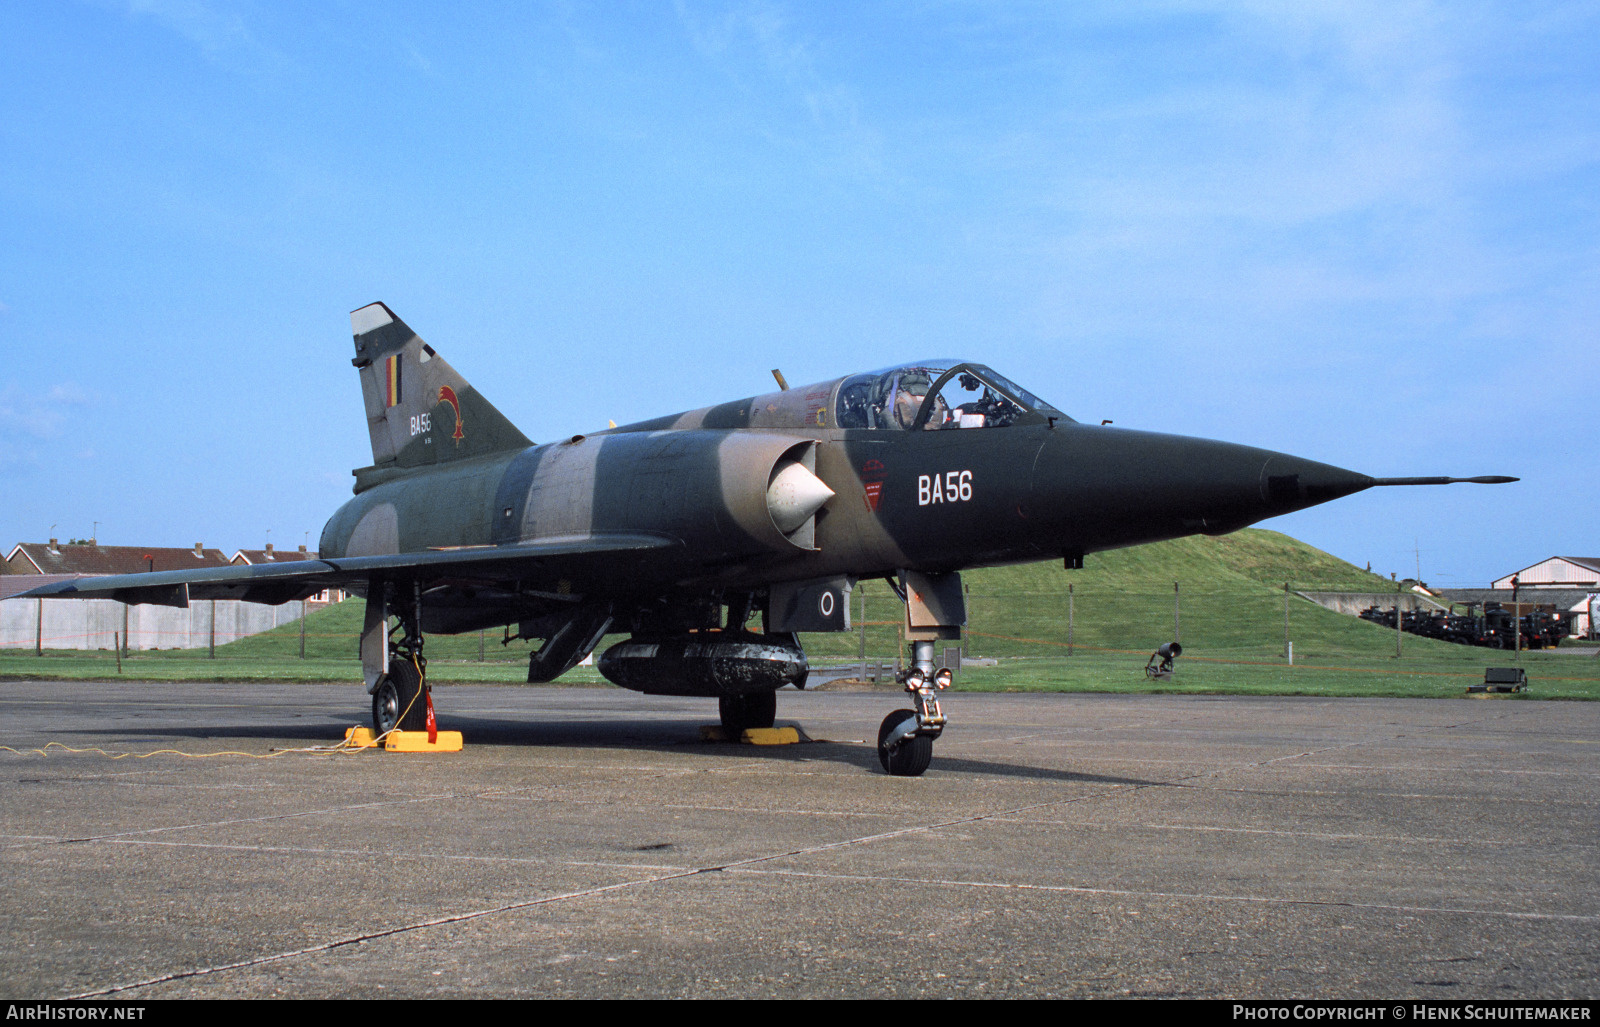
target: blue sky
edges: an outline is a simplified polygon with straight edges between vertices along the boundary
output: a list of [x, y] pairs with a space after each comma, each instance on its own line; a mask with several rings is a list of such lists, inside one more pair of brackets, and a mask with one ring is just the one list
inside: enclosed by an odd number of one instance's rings
[[1379, 475], [1515, 473], [1517, 486], [1379, 490], [1266, 523], [1352, 561], [1445, 585], [1474, 585], [1553, 554], [1600, 554], [1595, 524], [1600, 212], [1600, 6], [1556, 3], [639, 3], [373, 4], [231, 0], [12, 1], [0, 14], [0, 543], [97, 535], [106, 544], [291, 546], [312, 540], [369, 457], [346, 312], [384, 299], [529, 435], [540, 440], [766, 391], [775, 365], [796, 384], [934, 354], [971, 354], [1083, 420], [1257, 444]]

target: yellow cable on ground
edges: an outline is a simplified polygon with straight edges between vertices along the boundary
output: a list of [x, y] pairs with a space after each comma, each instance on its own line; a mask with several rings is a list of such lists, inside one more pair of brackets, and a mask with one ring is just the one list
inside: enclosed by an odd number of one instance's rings
[[[18, 755], [38, 754], [44, 757], [54, 748], [73, 754], [97, 754], [113, 760], [128, 758], [143, 759], [159, 755], [172, 755], [189, 758], [205, 758], [221, 756], [233, 756], [258, 759], [266, 759], [294, 753], [359, 753], [371, 748], [381, 749], [384, 740], [396, 727], [376, 736], [370, 746], [354, 745], [347, 739], [333, 745], [278, 749], [265, 754], [236, 751], [226, 751], [207, 753], [191, 753], [173, 749], [163, 749], [145, 753], [115, 752], [97, 748], [74, 748], [58, 742], [50, 742], [40, 748], [21, 750], [0, 744], [0, 750]], [[402, 722], [426, 690], [425, 678], [417, 657], [413, 654], [411, 661], [419, 676], [419, 687], [404, 711], [400, 712], [397, 722]]]
[[266, 754], [237, 751], [226, 751], [207, 753], [192, 753], [174, 749], [163, 749], [145, 753], [115, 752], [97, 748], [74, 748], [58, 742], [50, 742], [40, 748], [21, 750], [8, 746], [0, 745], [0, 750], [19, 755], [37, 754], [48, 755], [50, 750], [56, 749], [75, 754], [97, 754], [113, 760], [131, 758], [143, 759], [158, 755], [174, 755], [189, 758], [205, 758], [217, 756], [235, 756], [259, 759], [273, 758], [292, 753], [324, 753], [359, 752], [363, 748], [342, 742], [329, 746], [314, 746], [274, 750]]

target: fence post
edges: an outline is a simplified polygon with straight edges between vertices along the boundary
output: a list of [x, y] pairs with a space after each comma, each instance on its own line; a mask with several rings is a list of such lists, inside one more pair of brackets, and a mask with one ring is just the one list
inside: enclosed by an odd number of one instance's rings
[[860, 598], [860, 630], [859, 657], [863, 667], [863, 676], [865, 676], [867, 623], [866, 622], [866, 593], [863, 587]]
[[1174, 581], [1174, 641], [1181, 642], [1180, 599], [1179, 583]]
[[1403, 620], [1403, 615], [1400, 602], [1400, 588], [1397, 584], [1396, 603], [1395, 609], [1396, 617], [1396, 659], [1402, 658]]
[[1075, 604], [1074, 585], [1069, 582], [1068, 603], [1068, 657], [1073, 656], [1075, 639]]
[[43, 603], [42, 598], [36, 599], [37, 607], [36, 634], [36, 656], [42, 656], [42, 621]]
[[215, 660], [216, 656], [216, 627], [215, 623], [216, 611], [216, 601], [214, 598], [210, 603], [209, 647], [209, 659]]
[[[129, 644], [129, 604], [123, 603], [124, 608], [123, 627], [121, 637], [121, 644], [122, 648], [118, 650], [120, 655], [132, 655], [127, 651]], [[119, 674], [120, 672], [120, 657], [119, 659]]]
[[299, 659], [305, 659], [306, 625], [306, 599], [301, 599], [300, 604], [299, 647]]
[[120, 676], [122, 672], [122, 651], [121, 646], [126, 638], [119, 638], [118, 634], [114, 631], [114, 650], [116, 657], [117, 672]]
[[483, 663], [486, 657], [485, 647], [486, 643], [486, 629], [480, 629], [478, 662]]
[[1518, 598], [1520, 583], [1519, 578], [1514, 576], [1512, 581], [1513, 603], [1512, 615], [1514, 631], [1513, 663], [1520, 664], [1520, 604]]
[[1286, 581], [1284, 585], [1284, 657], [1292, 662], [1292, 644], [1290, 638], [1290, 582]]

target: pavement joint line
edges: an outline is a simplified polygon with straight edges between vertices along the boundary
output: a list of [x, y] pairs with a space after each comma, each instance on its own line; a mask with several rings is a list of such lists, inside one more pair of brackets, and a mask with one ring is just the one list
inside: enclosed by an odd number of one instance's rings
[[[1099, 792], [1028, 805], [1009, 810], [967, 816], [931, 824], [918, 825], [886, 832], [737, 861], [714, 869], [725, 870], [743, 867], [776, 859], [806, 855], [913, 834], [936, 831], [944, 828], [1015, 816], [1035, 810], [1081, 802], [1115, 798], [1153, 787], [1168, 787], [1178, 785], [1195, 778], [1218, 775], [1239, 768], [1225, 767], [1178, 778], [1169, 782], [1153, 782], [1146, 784], [1114, 784]], [[1294, 755], [1278, 757], [1266, 762], [1274, 762], [1311, 754], [1300, 753]], [[1335, 747], [1344, 748], [1365, 743], [1358, 741]]]
[[[356, 943], [532, 907], [573, 898], [583, 898], [644, 884], [651, 884], [704, 874], [739, 869], [775, 859], [804, 855], [916, 833], [985, 820], [1004, 814], [997, 813], [976, 815], [930, 825], [924, 825], [852, 839], [654, 876], [460, 914], [435, 918], [386, 930], [337, 940], [296, 950], [211, 967], [175, 972], [146, 980], [68, 996], [69, 999], [87, 999], [197, 976], [243, 968], [333, 949]], [[1069, 799], [1031, 805], [1003, 812], [1014, 814], [1038, 808], [1086, 800], [1091, 796], [1076, 796]], [[1111, 785], [1107, 792], [1151, 787], [1146, 785]], [[106, 836], [114, 841], [128, 836]], [[273, 817], [253, 820], [281, 819]]]
[[[1335, 764], [1307, 763], [1300, 766], [1322, 769], [1334, 769], [1372, 771], [1416, 772], [1420, 769], [1428, 773], [1461, 774], [1489, 774], [1573, 777], [1596, 777], [1600, 774], [1566, 770], [1542, 770], [1484, 767], [1476, 765], [1464, 765], [1420, 768], [1415, 766], [1384, 764]], [[1113, 756], [1093, 757], [1097, 763], [1119, 763], [1140, 765], [1179, 766], [1192, 765], [1196, 760], [1172, 759], [1145, 759]], [[1237, 765], [1241, 768], [1261, 766], [1270, 761]]]
[[450, 793], [439, 794], [405, 799], [356, 804], [317, 810], [308, 810], [256, 817], [192, 824], [167, 826], [84, 837], [70, 837], [61, 839], [62, 844], [72, 844], [116, 840], [149, 834], [220, 827], [242, 824], [282, 820], [366, 809], [433, 801], [458, 797]]
[[460, 854], [429, 852], [398, 852], [301, 846], [276, 846], [205, 842], [167, 841], [129, 838], [109, 840], [109, 844], [221, 850], [275, 854], [297, 854], [319, 856], [353, 856], [366, 858], [419, 859], [446, 861], [526, 864], [545, 866], [556, 866], [674, 872], [692, 870], [679, 864], [675, 865], [589, 860], [557, 860], [527, 857]]
[[[1545, 798], [1529, 798], [1517, 795], [1450, 793], [1366, 792], [1369, 797], [1380, 798], [1428, 799], [1445, 801], [1478, 803], [1490, 801], [1524, 803], [1544, 806], [1552, 804], [1552, 800]], [[1349, 795], [1347, 791], [1310, 789], [1256, 789], [1235, 787], [1215, 789], [1220, 792], [1245, 795], [1276, 796], [1319, 796], [1342, 797]], [[1600, 806], [1600, 801], [1590, 801], [1575, 799], [1562, 799], [1561, 804], [1584, 807]]]
[[1112, 797], [1119, 792], [1128, 793], [1159, 785], [1168, 785], [1176, 782], [1145, 784], [1117, 784], [1109, 786], [1105, 791], [1029, 805], [1010, 810], [972, 815], [935, 823], [920, 825], [778, 853], [736, 861], [716, 868], [720, 870], [734, 869], [781, 858], [807, 855], [914, 834], [932, 832], [945, 828], [1011, 816], [1038, 809]]
[[[1515, 846], [1528, 844], [1527, 839], [1487, 840], [1424, 836], [1380, 835], [1273, 830], [1269, 829], [1202, 825], [1131, 823], [1102, 823], [1058, 820], [1016, 819], [1007, 822], [1028, 826], [1056, 826], [1092, 830], [1186, 831], [1200, 833], [1247, 834], [1293, 838], [1302, 838], [1338, 841], [1398, 842], [1408, 844], [1428, 844], [1466, 846]], [[1600, 847], [1600, 843], [1566, 842], [1541, 842], [1543, 846], [1558, 844], [1568, 847], [1585, 848]]]
[[1480, 916], [1536, 920], [1587, 922], [1600, 922], [1600, 915], [1420, 906], [1335, 900], [1301, 899], [1284, 897], [1170, 892], [1027, 883], [932, 879], [895, 876], [846, 874], [769, 868], [749, 870], [738, 867], [730, 867], [734, 872], [762, 876], [783, 876], [839, 880], [852, 880], [924, 886], [944, 886], [986, 889], [1053, 892], [1149, 899], [1182, 900], [1344, 908], [1420, 914]]
[[[1600, 773], [1592, 773], [1568, 770], [1541, 770], [1500, 768], [1473, 766], [1427, 768], [1429, 772], [1460, 774], [1491, 774], [1595, 778], [1600, 777]], [[1301, 766], [1319, 769], [1414, 772], [1419, 768], [1413, 767], [1386, 765], [1334, 764], [1308, 763]]]
[[[1376, 739], [1370, 738], [1340, 745], [1198, 772], [1165, 782], [1116, 784], [1097, 792], [869, 835], [857, 838], [737, 860], [724, 864], [676, 871], [459, 914], [440, 917], [285, 952], [197, 970], [179, 971], [141, 982], [116, 986], [72, 997], [89, 998], [230, 969], [238, 969], [407, 932], [633, 887], [722, 871], [847, 879], [852, 875], [831, 875], [757, 868], [761, 864], [787, 857], [802, 856], [876, 841], [1026, 813], [1033, 810], [1115, 798], [1153, 787], [1169, 787], [1199, 778], [1211, 778], [1233, 771], [1366, 744]], [[1189, 899], [1315, 906], [1338, 906], [1422, 913], [1440, 913], [1592, 922], [1600, 918], [1592, 915], [1525, 913], [1488, 910], [1456, 909], [1254, 896], [1216, 896], [1042, 885], [1018, 885], [995, 882], [947, 882], [971, 887], [1022, 888], [1150, 898]], [[190, 827], [213, 826], [312, 815], [327, 810], [254, 818]], [[153, 833], [142, 831], [103, 836], [104, 840], [137, 844], [129, 836]], [[347, 807], [351, 809], [400, 803], [386, 802]], [[429, 801], [447, 796], [432, 796], [407, 801]], [[893, 880], [860, 876], [860, 880]], [[184, 828], [160, 828], [152, 831], [179, 830]]]
[[754, 813], [758, 814], [876, 818], [903, 817], [905, 813], [836, 810], [817, 810], [747, 806], [735, 806], [677, 803], [640, 803], [598, 799], [583, 799], [558, 796], [515, 795], [511, 796], [495, 795], [492, 798], [513, 798], [523, 801], [558, 803], [585, 806], [601, 806], [625, 808], [669, 809], [702, 812]]
[[464, 913], [432, 918], [384, 930], [352, 936], [294, 950], [213, 966], [173, 972], [141, 981], [115, 985], [97, 990], [65, 996], [68, 1000], [93, 999], [122, 992], [204, 975], [252, 967], [434, 927], [448, 925], [571, 899], [588, 897], [635, 886], [683, 878], [723, 868], [696, 868], [532, 899]]

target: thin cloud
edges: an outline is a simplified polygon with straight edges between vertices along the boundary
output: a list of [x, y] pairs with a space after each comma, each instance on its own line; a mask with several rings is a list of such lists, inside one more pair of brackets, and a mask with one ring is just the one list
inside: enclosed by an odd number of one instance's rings
[[48, 440], [60, 437], [64, 425], [68, 422], [72, 409], [87, 406], [94, 402], [95, 396], [75, 383], [69, 382], [52, 386], [42, 394], [11, 384], [0, 392], [0, 438], [9, 435], [13, 437], [23, 436], [35, 440]]
[[762, 124], [760, 132], [770, 143], [805, 154], [818, 168], [881, 178], [886, 170], [884, 137], [863, 114], [860, 88], [825, 70], [826, 46], [792, 19], [783, 6], [761, 0], [731, 4], [714, 13], [704, 13], [679, 0], [674, 8], [694, 51], [717, 67], [758, 104], [776, 90], [780, 104]]
[[230, 0], [126, 0], [126, 10], [131, 16], [150, 19], [189, 41], [211, 62], [228, 64], [232, 67], [279, 69], [290, 63], [285, 55], [264, 43], [248, 24], [238, 5]]

